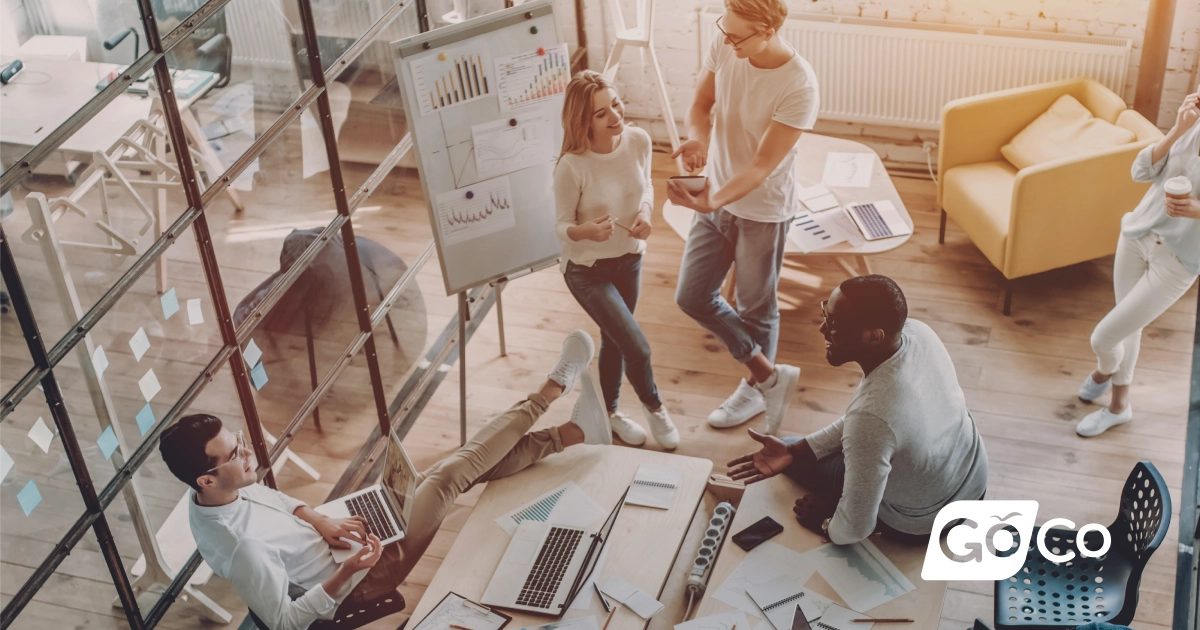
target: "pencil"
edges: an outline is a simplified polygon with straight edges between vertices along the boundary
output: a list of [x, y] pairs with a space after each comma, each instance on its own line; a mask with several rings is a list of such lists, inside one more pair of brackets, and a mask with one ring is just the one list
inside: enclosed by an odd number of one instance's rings
[[611, 622], [614, 615], [617, 610], [618, 606], [617, 604], [614, 604], [612, 609], [607, 616], [606, 620], [601, 630], [606, 630]]
[[454, 630], [471, 630], [473, 629], [469, 628], [459, 625], [451, 624], [448, 626]]
[[613, 222], [614, 224], [631, 233], [632, 232], [631, 228], [625, 226], [621, 224], [614, 219]]
[[850, 620], [856, 623], [866, 623], [870, 622], [877, 623], [911, 623], [915, 620], [908, 618], [880, 618], [876, 619], [864, 618]]

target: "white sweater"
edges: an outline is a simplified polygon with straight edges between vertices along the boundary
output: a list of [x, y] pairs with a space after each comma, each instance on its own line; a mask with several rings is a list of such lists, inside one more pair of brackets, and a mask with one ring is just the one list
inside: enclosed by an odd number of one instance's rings
[[556, 231], [563, 244], [563, 269], [567, 260], [583, 266], [591, 266], [597, 260], [644, 252], [646, 241], [632, 238], [624, 228], [615, 226], [611, 237], [603, 243], [588, 240], [574, 241], [567, 235], [567, 228], [609, 215], [623, 226], [630, 227], [644, 203], [653, 208], [654, 196], [651, 175], [652, 144], [649, 135], [641, 129], [626, 126], [616, 150], [607, 154], [599, 154], [589, 151], [583, 154], [564, 154], [554, 170], [554, 187], [556, 203]]

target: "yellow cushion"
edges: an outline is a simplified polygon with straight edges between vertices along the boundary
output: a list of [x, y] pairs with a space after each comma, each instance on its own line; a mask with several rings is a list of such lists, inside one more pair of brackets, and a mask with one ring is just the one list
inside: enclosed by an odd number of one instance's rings
[[1017, 170], [1006, 161], [995, 161], [953, 167], [943, 174], [943, 206], [948, 215], [962, 228], [981, 251], [999, 270], [1004, 268], [1005, 245], [1009, 230], [1012, 201]]
[[1136, 137], [1134, 132], [1094, 117], [1088, 109], [1072, 96], [1064, 94], [1044, 113], [1028, 125], [1007, 144], [1001, 148], [1001, 153], [1011, 164], [1020, 169], [1046, 162], [1133, 142]]

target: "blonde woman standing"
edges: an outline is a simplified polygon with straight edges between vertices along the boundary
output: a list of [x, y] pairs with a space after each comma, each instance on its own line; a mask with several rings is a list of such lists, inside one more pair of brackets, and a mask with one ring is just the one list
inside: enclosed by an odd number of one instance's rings
[[646, 443], [646, 431], [618, 408], [618, 400], [623, 372], [628, 374], [654, 438], [666, 449], [676, 449], [681, 439], [657, 391], [651, 366], [649, 345], [633, 316], [640, 290], [642, 255], [652, 228], [651, 140], [645, 131], [624, 125], [624, 106], [612, 84], [602, 75], [591, 70], [578, 73], [567, 86], [562, 118], [565, 139], [553, 178], [557, 210], [556, 231], [563, 244], [563, 272], [569, 290], [601, 330], [602, 340], [598, 364], [601, 389], [613, 431], [624, 441], [636, 446]]

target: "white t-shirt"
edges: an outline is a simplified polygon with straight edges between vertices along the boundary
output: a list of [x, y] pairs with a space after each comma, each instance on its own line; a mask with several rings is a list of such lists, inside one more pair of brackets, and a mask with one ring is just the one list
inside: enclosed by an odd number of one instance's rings
[[[811, 130], [816, 122], [819, 106], [819, 91], [814, 71], [807, 61], [797, 54], [780, 67], [772, 69], [755, 68], [748, 59], [738, 59], [732, 47], [724, 45], [722, 38], [716, 38], [704, 61], [704, 68], [715, 73], [716, 101], [713, 111], [714, 126], [709, 147], [705, 172], [713, 189], [719, 189], [739, 172], [749, 167], [772, 120], [802, 130]], [[799, 207], [793, 170], [797, 150], [794, 146], [762, 185], [742, 198], [725, 206], [725, 210], [738, 217], [755, 221], [776, 223], [788, 220], [795, 215]]]
[[630, 227], [644, 202], [653, 208], [654, 194], [651, 176], [652, 145], [649, 135], [642, 129], [626, 126], [616, 149], [607, 155], [589, 151], [582, 154], [564, 154], [553, 172], [556, 207], [556, 233], [563, 242], [563, 270], [568, 260], [582, 266], [592, 266], [596, 260], [618, 257], [630, 253], [643, 253], [646, 241], [633, 238], [623, 227], [615, 226], [611, 237], [605, 243], [587, 240], [573, 241], [567, 234], [568, 227], [585, 223], [608, 215], [625, 227]]

